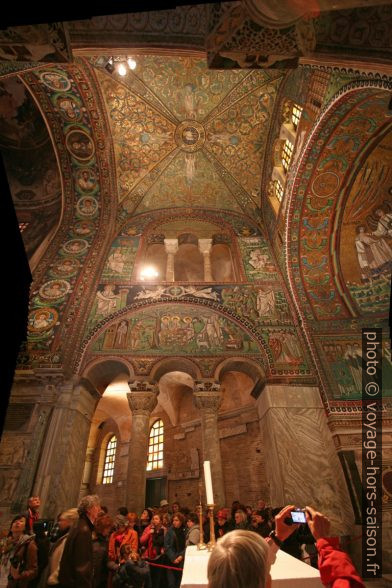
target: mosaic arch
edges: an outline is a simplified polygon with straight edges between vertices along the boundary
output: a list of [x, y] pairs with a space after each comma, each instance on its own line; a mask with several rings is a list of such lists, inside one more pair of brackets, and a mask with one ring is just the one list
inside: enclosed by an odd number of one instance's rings
[[256, 359], [268, 376], [289, 375], [295, 377], [311, 376], [309, 362], [294, 327], [290, 326], [256, 326], [244, 316], [237, 315], [232, 309], [223, 307], [215, 301], [186, 296], [183, 300], [170, 303], [166, 300], [154, 301], [150, 299], [142, 300], [115, 313], [100, 322], [89, 332], [79, 353], [78, 363], [89, 361], [91, 357], [120, 355], [128, 361], [142, 359], [150, 362], [163, 356], [189, 356], [203, 360], [215, 356], [220, 358], [239, 357], [243, 356]]
[[[390, 186], [390, 171], [375, 179], [375, 159], [369, 154], [381, 138], [385, 137], [378, 148], [389, 153], [390, 140], [388, 136], [392, 129], [392, 113], [388, 109], [390, 93], [374, 87], [365, 88], [348, 87], [330, 105], [309, 139], [295, 175], [292, 179], [292, 197], [287, 213], [293, 219], [288, 228], [288, 271], [291, 287], [298, 304], [307, 319], [330, 320], [349, 318], [363, 312], [371, 312], [372, 296], [386, 298], [387, 282], [384, 278], [384, 271], [389, 266], [390, 235], [381, 235], [381, 229], [377, 229], [377, 221], [382, 218], [376, 211], [381, 208], [384, 216], [388, 214], [389, 207], [385, 202], [385, 196]], [[351, 272], [343, 264], [341, 277], [336, 280], [337, 268], [342, 262], [336, 259], [336, 246], [341, 257], [355, 244], [358, 251], [360, 239], [373, 242], [374, 254], [379, 246], [383, 249], [382, 259], [374, 263], [371, 287], [354, 272], [359, 263], [358, 256]], [[374, 182], [379, 184], [380, 190], [366, 189], [372, 173]], [[364, 224], [364, 237], [355, 239], [356, 228]], [[359, 212], [365, 201], [365, 192], [369, 198], [362, 216]], [[353, 281], [343, 286], [349, 275]], [[365, 302], [358, 303], [353, 300], [354, 295], [357, 302], [361, 297]], [[344, 210], [343, 217], [338, 213]]]
[[146, 304], [143, 309], [133, 311], [127, 310], [94, 329], [91, 342], [88, 342], [88, 352], [98, 356], [112, 355], [116, 350], [120, 355], [131, 356], [149, 355], [156, 356], [189, 355], [232, 355], [240, 350], [244, 355], [257, 356], [262, 352], [255, 333], [251, 335], [236, 321], [203, 305], [175, 304]]
[[89, 301], [89, 276], [97, 261], [98, 251], [104, 249], [108, 233], [102, 227], [114, 220], [113, 193], [115, 189], [109, 170], [113, 167], [112, 154], [106, 140], [109, 132], [105, 125], [105, 114], [99, 111], [99, 100], [95, 100], [94, 84], [88, 69], [73, 65], [48, 67], [22, 74], [22, 79], [36, 99], [51, 131], [63, 177], [64, 212], [61, 225], [45, 254], [35, 273], [35, 283], [41, 286], [34, 292], [31, 300], [28, 333], [27, 353], [21, 353], [19, 362], [23, 365], [27, 363], [33, 367], [46, 366], [61, 367], [67, 354], [73, 354], [79, 336], [78, 326]]

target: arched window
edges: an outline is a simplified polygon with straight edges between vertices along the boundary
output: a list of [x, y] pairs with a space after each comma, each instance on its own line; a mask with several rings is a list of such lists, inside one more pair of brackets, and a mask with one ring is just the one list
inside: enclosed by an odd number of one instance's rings
[[117, 440], [116, 436], [112, 436], [109, 440], [106, 447], [104, 463], [103, 471], [102, 484], [109, 484], [113, 482], [114, 469], [115, 461], [116, 454]]
[[276, 197], [280, 204], [282, 202], [284, 191], [284, 189], [280, 181], [279, 180], [275, 180], [274, 183], [274, 193]]
[[294, 128], [296, 131], [302, 114], [303, 108], [297, 104], [293, 104], [293, 105], [291, 120]]
[[163, 466], [163, 455], [164, 433], [164, 428], [162, 420], [157, 420], [152, 426], [150, 431], [149, 442], [148, 454], [147, 471], [150, 471], [162, 468]]

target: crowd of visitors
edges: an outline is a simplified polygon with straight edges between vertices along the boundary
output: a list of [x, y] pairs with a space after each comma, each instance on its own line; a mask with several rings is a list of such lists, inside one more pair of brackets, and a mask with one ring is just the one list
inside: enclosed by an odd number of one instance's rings
[[[122, 506], [113, 515], [101, 503], [97, 495], [83, 497], [77, 509], [72, 508], [59, 514], [54, 525], [50, 529], [48, 522], [39, 518], [40, 499], [36, 496], [29, 498], [27, 511], [14, 517], [7, 535], [0, 543], [0, 588], [176, 588], [180, 586], [187, 546], [198, 544], [201, 540], [200, 513], [196, 506], [192, 511], [176, 502], [170, 506], [167, 500], [162, 500], [159, 506], [147, 508], [139, 515]], [[234, 501], [231, 508], [222, 508], [216, 514], [215, 533], [218, 543], [209, 560], [208, 575], [210, 588], [268, 588], [270, 582], [269, 567], [278, 548], [319, 568], [323, 583], [337, 588], [364, 587], [347, 554], [341, 551], [335, 540], [329, 538], [329, 520], [308, 506], [306, 512], [307, 524], [291, 524], [288, 517], [294, 506], [271, 510], [261, 499], [254, 508]], [[202, 514], [202, 533], [205, 544], [210, 540], [210, 521]]]

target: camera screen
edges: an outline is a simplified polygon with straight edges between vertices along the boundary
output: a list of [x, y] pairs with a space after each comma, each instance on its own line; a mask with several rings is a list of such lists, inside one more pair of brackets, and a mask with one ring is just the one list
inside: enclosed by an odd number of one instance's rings
[[306, 523], [306, 516], [304, 512], [300, 511], [292, 511], [291, 514], [292, 521], [295, 523]]

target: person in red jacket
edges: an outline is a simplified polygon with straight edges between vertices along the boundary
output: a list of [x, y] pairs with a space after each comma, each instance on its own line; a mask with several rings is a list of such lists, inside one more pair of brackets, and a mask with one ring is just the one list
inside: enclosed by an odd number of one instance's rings
[[338, 538], [329, 537], [330, 527], [330, 521], [326, 516], [310, 507], [306, 507], [306, 516], [309, 528], [316, 541], [316, 547], [319, 555], [318, 562], [318, 568], [320, 572], [321, 580], [324, 585], [336, 588], [363, 588], [364, 584], [347, 553], [341, 550]]

